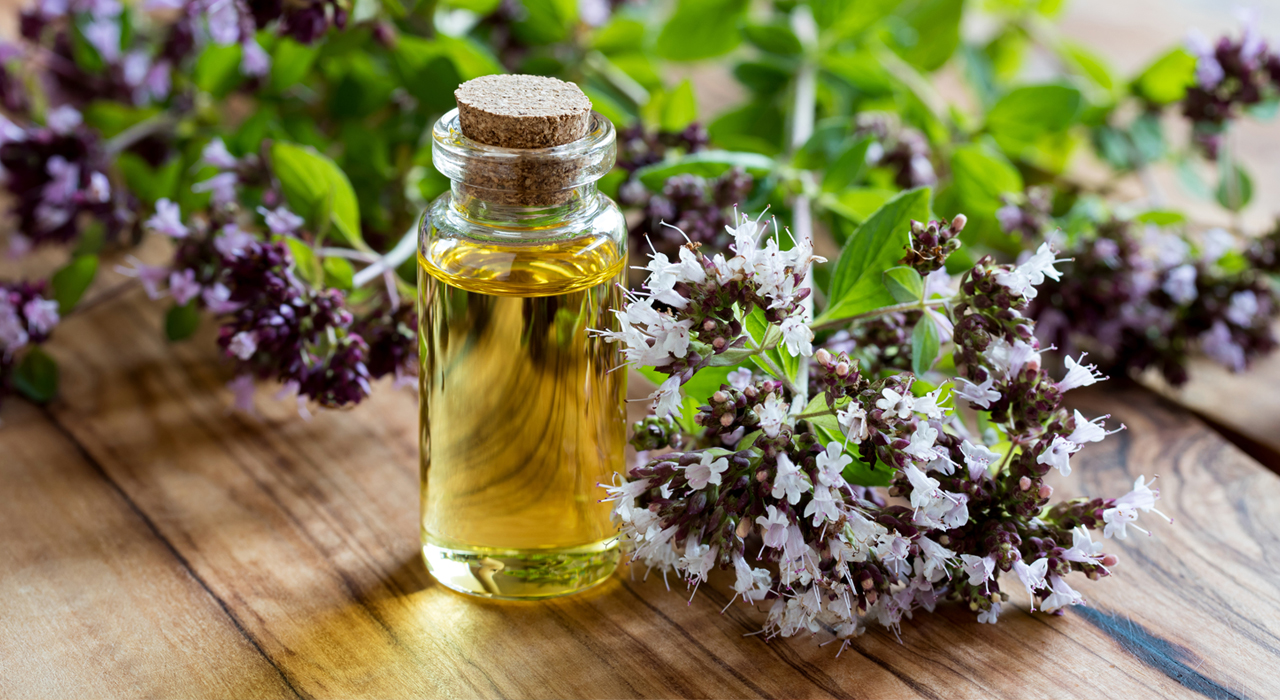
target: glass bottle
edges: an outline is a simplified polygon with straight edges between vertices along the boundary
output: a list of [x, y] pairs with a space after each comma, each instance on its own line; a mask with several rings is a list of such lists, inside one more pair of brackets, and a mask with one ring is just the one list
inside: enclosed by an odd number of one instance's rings
[[616, 151], [614, 128], [608, 120], [591, 112], [585, 138], [546, 149], [510, 149], [486, 145], [464, 137], [456, 109], [443, 116], [433, 129], [433, 163], [452, 183], [451, 191], [435, 200], [421, 219], [418, 258], [420, 371], [421, 529], [424, 559], [435, 580], [457, 591], [492, 598], [535, 599], [575, 593], [608, 579], [621, 558], [602, 487], [624, 470], [626, 374], [619, 350], [592, 331], [616, 328], [627, 259], [627, 228], [618, 206], [597, 190], [596, 181], [613, 167]]

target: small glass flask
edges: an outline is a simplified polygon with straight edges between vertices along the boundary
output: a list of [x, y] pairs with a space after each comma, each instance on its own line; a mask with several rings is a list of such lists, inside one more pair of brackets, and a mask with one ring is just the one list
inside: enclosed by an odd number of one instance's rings
[[435, 580], [456, 591], [493, 598], [534, 599], [571, 594], [602, 582], [613, 573], [621, 556], [602, 487], [624, 470], [626, 369], [616, 343], [607, 342], [597, 331], [616, 330], [627, 261], [627, 228], [618, 206], [597, 190], [596, 181], [613, 167], [617, 150], [612, 123], [590, 110], [590, 102], [572, 84], [529, 76], [491, 76], [466, 83], [458, 92], [460, 109], [445, 114], [433, 128], [433, 163], [452, 183], [451, 190], [432, 203], [421, 219], [418, 258], [420, 371], [421, 531], [424, 559]]

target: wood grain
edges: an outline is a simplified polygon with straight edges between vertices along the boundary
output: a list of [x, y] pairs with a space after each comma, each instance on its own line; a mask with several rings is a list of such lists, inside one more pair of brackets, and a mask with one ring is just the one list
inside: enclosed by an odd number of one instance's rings
[[[204, 607], [174, 596], [115, 596], [96, 618], [65, 607], [41, 608], [64, 634], [46, 634], [37, 647], [20, 646], [35, 623], [12, 594], [0, 598], [1, 696], [91, 695], [131, 672], [153, 684], [130, 694], [279, 697], [1020, 697], [1275, 697], [1280, 687], [1269, 665], [1280, 647], [1280, 591], [1274, 569], [1280, 549], [1280, 478], [1263, 470], [1192, 417], [1141, 389], [1121, 386], [1077, 397], [1082, 410], [1114, 413], [1132, 429], [1076, 457], [1078, 479], [1062, 486], [1090, 493], [1122, 494], [1137, 473], [1160, 473], [1165, 507], [1179, 522], [1117, 548], [1123, 562], [1111, 580], [1081, 586], [1093, 607], [1058, 617], [1027, 614], [1024, 599], [995, 626], [980, 625], [954, 605], [904, 624], [901, 641], [881, 631], [863, 637], [841, 655], [822, 638], [765, 641], [753, 635], [763, 617], [739, 606], [722, 615], [725, 586], [701, 586], [697, 594], [626, 568], [597, 591], [545, 604], [495, 603], [463, 598], [431, 583], [417, 556], [416, 402], [412, 395], [385, 389], [355, 411], [322, 413], [309, 422], [297, 418], [288, 402], [262, 401], [260, 420], [227, 413], [226, 371], [213, 357], [208, 337], [174, 347], [161, 340], [162, 310], [135, 291], [104, 301], [93, 314], [68, 320], [63, 335], [76, 340], [50, 348], [64, 366], [64, 397], [50, 409], [45, 434], [64, 433], [84, 448], [80, 471], [33, 486], [9, 519], [20, 522], [84, 480], [104, 482], [152, 528], [121, 536], [121, 549], [100, 548], [87, 555], [95, 567], [126, 571], [153, 586], [174, 570], [132, 566], [131, 552], [149, 542], [207, 590]], [[181, 661], [196, 649], [224, 679], [247, 683], [233, 692], [182, 674], [149, 674], [147, 666], [91, 654], [118, 626], [147, 615], [155, 622], [129, 643]], [[58, 600], [85, 588], [73, 553], [51, 545], [49, 557], [62, 563], [40, 583]], [[226, 612], [220, 623], [200, 626], [200, 638], [174, 644], [166, 630], [204, 609]], [[45, 478], [30, 474], [44, 461], [76, 462], [70, 447], [56, 441], [48, 458], [24, 458], [9, 480]], [[0, 538], [8, 549], [49, 536], [11, 526]], [[33, 412], [15, 401], [0, 416], [9, 424]], [[0, 590], [14, 591], [13, 574], [5, 567]], [[58, 685], [38, 684], [56, 665]], [[96, 663], [59, 663], [90, 654]], [[100, 466], [100, 475], [83, 466], [86, 458]], [[226, 642], [230, 629], [244, 638]]]
[[16, 401], [4, 408], [0, 442], [0, 489], [6, 504], [0, 511], [0, 664], [0, 695], [7, 697], [107, 697], [134, 696], [206, 697], [278, 696], [289, 692], [280, 675], [190, 571], [149, 522], [51, 420], [30, 405]]

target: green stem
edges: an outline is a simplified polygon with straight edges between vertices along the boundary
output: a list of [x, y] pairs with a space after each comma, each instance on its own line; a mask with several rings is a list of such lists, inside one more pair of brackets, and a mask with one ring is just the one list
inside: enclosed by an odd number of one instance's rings
[[104, 150], [109, 157], [114, 157], [138, 142], [152, 135], [171, 128], [177, 123], [177, 118], [170, 113], [162, 112], [139, 122], [121, 132], [104, 143]]

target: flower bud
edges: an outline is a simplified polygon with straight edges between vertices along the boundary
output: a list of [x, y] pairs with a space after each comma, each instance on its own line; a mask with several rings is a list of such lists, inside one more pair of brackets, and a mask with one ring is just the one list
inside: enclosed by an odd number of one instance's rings
[[814, 359], [821, 365], [825, 367], [830, 365], [832, 357], [829, 351], [824, 348], [819, 348], [814, 355]]
[[1028, 491], [1031, 486], [1031, 481], [1029, 477], [1023, 476], [1019, 481], [1019, 486], [1020, 490], [1024, 491]]
[[967, 217], [963, 214], [959, 214], [951, 221], [951, 228], [957, 233], [963, 230], [967, 222]]
[[718, 337], [713, 340], [712, 345], [714, 349], [718, 351], [723, 349], [727, 345], [726, 340], [722, 337]]
[[755, 387], [749, 384], [743, 391], [744, 395], [748, 398], [753, 399], [757, 397], [758, 393]]
[[716, 326], [715, 320], [710, 319], [704, 320], [703, 327], [703, 331], [709, 332], [715, 330]]
[[744, 539], [751, 533], [752, 527], [752, 521], [748, 518], [744, 518], [739, 521], [735, 531], [735, 533], [740, 539]]
[[836, 365], [835, 370], [835, 374], [840, 377], [846, 377], [850, 372], [851, 367], [848, 362], [844, 362], [842, 361]]
[[1047, 484], [1041, 484], [1039, 491], [1039, 495], [1041, 499], [1048, 499], [1052, 495], [1053, 491], [1052, 487]]
[[723, 391], [716, 391], [712, 397], [712, 401], [716, 403], [723, 403], [727, 401], [728, 397]]
[[1116, 555], [1108, 553], [1104, 555], [1100, 562], [1103, 566], [1109, 567], [1113, 567], [1117, 565], [1118, 559]]
[[727, 413], [720, 417], [720, 423], [722, 427], [727, 427], [733, 423], [735, 418], [733, 414]]

